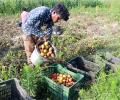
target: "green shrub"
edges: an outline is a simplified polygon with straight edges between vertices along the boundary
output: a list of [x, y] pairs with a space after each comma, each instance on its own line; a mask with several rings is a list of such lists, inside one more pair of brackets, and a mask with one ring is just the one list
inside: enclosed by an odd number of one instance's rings
[[35, 96], [35, 92], [37, 85], [36, 83], [40, 80], [42, 76], [41, 75], [40, 73], [41, 69], [39, 66], [37, 66], [33, 69], [28, 66], [29, 65], [24, 65], [23, 68], [21, 75], [21, 78], [20, 78], [22, 85], [30, 95]]
[[102, 5], [101, 1], [99, 0], [81, 0], [81, 5], [87, 7], [94, 7]]
[[111, 73], [108, 75], [106, 75], [103, 71], [97, 79], [96, 83], [92, 85], [90, 89], [88, 90], [81, 89], [79, 93], [80, 95], [81, 100], [87, 100], [85, 99], [89, 100], [91, 99], [94, 100], [98, 99], [99, 100], [119, 100], [120, 98], [120, 93], [119, 95], [120, 89], [119, 90], [120, 84], [120, 80], [119, 78], [120, 74], [120, 70], [119, 70], [115, 73]]
[[54, 3], [60, 2], [64, 3], [68, 8], [71, 8], [79, 6], [79, 7], [82, 6], [82, 5], [87, 7], [90, 6], [94, 7], [101, 4], [100, 1], [96, 0], [81, 0], [83, 1], [79, 0], [59, 0], [61, 1], [53, 0], [0, 0], [0, 13], [7, 14], [13, 14], [17, 13], [21, 11], [21, 8], [26, 7], [29, 9], [31, 9], [37, 6], [45, 5], [46, 6], [52, 7], [56, 4]]

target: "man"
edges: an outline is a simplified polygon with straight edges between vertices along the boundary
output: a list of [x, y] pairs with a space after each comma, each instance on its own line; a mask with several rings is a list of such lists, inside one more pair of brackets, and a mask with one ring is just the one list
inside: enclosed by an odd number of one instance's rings
[[[22, 29], [24, 33], [22, 37], [22, 38], [24, 42], [25, 51], [27, 56], [27, 61], [29, 65], [33, 65], [32, 64], [30, 60], [30, 57], [34, 49], [35, 44], [37, 43], [38, 39], [41, 40], [46, 39], [44, 40], [49, 40], [51, 37], [52, 31], [52, 27], [54, 24], [55, 23], [61, 20], [62, 18], [65, 22], [66, 21], [69, 19], [69, 13], [67, 9], [64, 5], [65, 4], [58, 3], [60, 4], [55, 5], [52, 9], [49, 8], [44, 6], [38, 7], [32, 10], [27, 14], [27, 12], [25, 11], [21, 13], [22, 21]], [[42, 27], [43, 26], [45, 26], [45, 30], [43, 32]]]

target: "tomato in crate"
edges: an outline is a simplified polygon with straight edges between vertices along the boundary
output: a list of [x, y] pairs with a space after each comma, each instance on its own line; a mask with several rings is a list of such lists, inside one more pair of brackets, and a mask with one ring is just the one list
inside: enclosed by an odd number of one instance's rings
[[79, 73], [75, 73], [71, 71], [70, 71], [64, 67], [60, 64], [54, 64], [50, 66], [46, 69], [42, 70], [42, 75], [44, 75], [46, 82], [48, 85], [49, 92], [50, 90], [54, 97], [54, 99], [59, 100], [59, 99], [62, 100], [71, 100], [71, 98], [73, 98], [76, 93], [76, 90], [79, 86], [80, 88], [80, 85], [84, 76], [85, 75], [83, 75]]

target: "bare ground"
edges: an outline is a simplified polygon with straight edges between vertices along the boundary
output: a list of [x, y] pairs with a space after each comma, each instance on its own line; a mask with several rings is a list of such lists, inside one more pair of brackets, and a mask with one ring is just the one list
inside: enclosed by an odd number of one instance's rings
[[[26, 58], [25, 54], [23, 50], [24, 50], [23, 43], [21, 39], [21, 35], [22, 33], [21, 29], [16, 26], [16, 22], [20, 19], [18, 17], [10, 16], [8, 17], [0, 17], [0, 51], [0, 56], [2, 65], [8, 66], [12, 64], [11, 63], [16, 65], [17, 63], [18, 67], [22, 62], [22, 64], [26, 62]], [[111, 34], [114, 35], [119, 35], [120, 33], [120, 24], [116, 21], [112, 21], [107, 17], [103, 15], [99, 15], [95, 17], [88, 15], [90, 14], [84, 13], [80, 13], [75, 16], [71, 16], [70, 20], [66, 23], [66, 22], [59, 23], [68, 31], [68, 34], [73, 34], [78, 38], [82, 37], [81, 36], [81, 35], [86, 34], [86, 36], [102, 35], [102, 36]], [[14, 54], [10, 54], [13, 55], [13, 61], [9, 60], [10, 55], [7, 54], [11, 51], [13, 51], [16, 53]], [[7, 61], [6, 59], [7, 56]]]

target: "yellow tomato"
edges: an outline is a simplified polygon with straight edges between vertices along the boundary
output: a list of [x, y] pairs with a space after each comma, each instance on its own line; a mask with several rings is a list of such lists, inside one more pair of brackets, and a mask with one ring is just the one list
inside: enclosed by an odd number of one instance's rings
[[40, 54], [43, 58], [44, 54], [42, 51]]
[[49, 45], [46, 45], [45, 48], [48, 49], [49, 49]]
[[44, 44], [42, 44], [41, 47], [43, 50], [45, 48]]
[[49, 51], [52, 52], [53, 48], [51, 47], [50, 46]]
[[44, 42], [45, 46], [47, 46], [49, 44], [46, 40], [46, 42]]
[[43, 49], [45, 50], [42, 52], [47, 53], [47, 49]]

